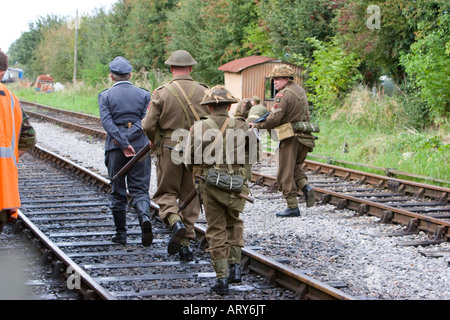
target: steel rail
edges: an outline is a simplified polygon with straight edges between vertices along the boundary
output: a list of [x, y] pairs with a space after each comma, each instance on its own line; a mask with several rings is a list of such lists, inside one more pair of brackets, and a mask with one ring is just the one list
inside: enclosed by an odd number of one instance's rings
[[30, 230], [41, 243], [49, 250], [54, 253], [59, 260], [66, 266], [66, 270], [71, 267], [74, 274], [80, 277], [80, 285], [85, 286], [79, 289], [86, 298], [93, 298], [95, 294], [97, 296], [103, 300], [114, 300], [118, 299], [114, 296], [107, 290], [100, 285], [88, 274], [71, 259], [51, 240], [43, 233], [39, 229], [35, 224], [33, 224], [19, 209], [18, 214], [18, 218], [28, 230]]
[[[450, 222], [427, 216], [418, 214], [410, 211], [389, 206], [344, 194], [312, 186], [317, 195], [315, 196], [320, 199], [324, 203], [330, 203], [337, 206], [340, 209], [348, 208], [357, 212], [361, 215], [366, 214], [380, 217], [382, 222], [390, 222], [408, 225], [410, 231], [414, 229], [422, 230], [435, 235], [437, 237], [445, 237], [447, 241], [450, 239]], [[259, 184], [263, 184], [273, 189], [276, 184], [276, 177], [252, 172], [252, 180]], [[435, 187], [443, 193], [447, 195], [450, 190], [442, 187]], [[346, 173], [346, 177], [360, 173], [358, 171]], [[370, 175], [370, 178], [379, 178], [375, 175]], [[415, 183], [410, 183], [416, 185], [422, 185]], [[383, 183], [386, 180], [382, 179]]]
[[[326, 284], [318, 281], [292, 268], [286, 266], [249, 248], [244, 247], [242, 250], [242, 263], [244, 268], [247, 268], [265, 277], [268, 282], [273, 285], [278, 285], [292, 291], [295, 295], [295, 299], [302, 300], [356, 300], [353, 296], [346, 294], [340, 290]], [[195, 229], [198, 233], [197, 238], [204, 241], [206, 231], [205, 227], [196, 224]]]
[[375, 174], [367, 173], [355, 170], [308, 160], [306, 160], [303, 167], [316, 173], [322, 173], [331, 176], [337, 176], [349, 180], [358, 180], [362, 183], [368, 183], [380, 187], [384, 187], [398, 191], [413, 194], [417, 196], [427, 197], [449, 201], [450, 201], [450, 189], [444, 187], [425, 184], [412, 181], [383, 176]]
[[[264, 256], [251, 249], [244, 247], [242, 260], [244, 267], [263, 276], [270, 284], [279, 286], [295, 292], [294, 299], [313, 300], [354, 300], [355, 298], [339, 290], [305, 275], [274, 260]], [[109, 300], [117, 298], [105, 289], [87, 274], [84, 270], [77, 266], [68, 256], [40, 231], [32, 222], [21, 213], [20, 218], [39, 238], [49, 250], [54, 251], [61, 261], [68, 266], [70, 265], [81, 277], [83, 281], [94, 293], [98, 293], [100, 298]], [[105, 188], [109, 188], [109, 180], [57, 154], [39, 146], [35, 146], [31, 152], [43, 158], [46, 158], [63, 167], [74, 167], [76, 171], [80, 171], [79, 175], [88, 175], [90, 179], [103, 184]], [[199, 224], [195, 224], [195, 229], [200, 243], [206, 241], [206, 229]], [[92, 296], [93, 293], [87, 292]]]

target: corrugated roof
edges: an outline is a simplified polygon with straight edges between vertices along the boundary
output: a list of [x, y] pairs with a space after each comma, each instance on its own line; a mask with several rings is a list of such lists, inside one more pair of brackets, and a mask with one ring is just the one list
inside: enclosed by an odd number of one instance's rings
[[269, 57], [259, 56], [251, 56], [247, 57], [231, 61], [219, 67], [218, 70], [226, 72], [237, 73], [249, 67], [269, 61], [273, 60], [277, 60], [277, 59]]

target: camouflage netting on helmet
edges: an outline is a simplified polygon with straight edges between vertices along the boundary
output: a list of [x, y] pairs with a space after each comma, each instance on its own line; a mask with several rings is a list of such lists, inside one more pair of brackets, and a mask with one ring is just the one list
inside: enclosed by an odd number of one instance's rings
[[293, 69], [286, 65], [277, 65], [272, 69], [272, 73], [268, 76], [272, 78], [283, 77], [288, 77], [292, 79], [294, 79], [295, 74]]
[[222, 85], [218, 85], [206, 91], [202, 102], [201, 105], [218, 104], [231, 104], [239, 102], [239, 99], [235, 98], [226, 88], [226, 87]]

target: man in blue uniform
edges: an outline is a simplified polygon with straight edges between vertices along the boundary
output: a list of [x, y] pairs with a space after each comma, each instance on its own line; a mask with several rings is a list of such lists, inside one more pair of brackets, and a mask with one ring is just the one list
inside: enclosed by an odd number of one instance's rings
[[[109, 176], [112, 177], [143, 147], [149, 142], [142, 130], [141, 121], [144, 117], [150, 101], [150, 95], [148, 91], [136, 87], [129, 81], [132, 67], [128, 61], [122, 57], [116, 57], [109, 65], [111, 73], [111, 78], [114, 82], [113, 86], [99, 94], [98, 99], [101, 122], [107, 133], [105, 148], [105, 163], [107, 167]], [[126, 225], [127, 187], [131, 198], [131, 204], [135, 209], [142, 231], [142, 244], [149, 247], [153, 240], [152, 226], [150, 219], [150, 202], [149, 190], [151, 167], [151, 160], [150, 155], [143, 160], [138, 162], [123, 176], [112, 183], [112, 189], [110, 195], [110, 208], [112, 212], [116, 229], [116, 233], [111, 241], [126, 244]]]

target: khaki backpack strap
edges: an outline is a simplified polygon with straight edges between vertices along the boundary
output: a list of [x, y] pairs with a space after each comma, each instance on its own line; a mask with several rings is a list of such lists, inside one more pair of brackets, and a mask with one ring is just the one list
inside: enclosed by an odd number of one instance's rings
[[[221, 135], [217, 134], [213, 143], [208, 146], [208, 153], [212, 152], [212, 151], [216, 146], [219, 141], [220, 137], [224, 135], [225, 130], [227, 127], [230, 120], [230, 118], [227, 118], [224, 123], [220, 131]], [[212, 120], [209, 117], [206, 121], [208, 125], [212, 128], [218, 128], [217, 124]], [[220, 155], [217, 155], [217, 160], [219, 156]], [[210, 125], [213, 123], [214, 123], [214, 125]], [[208, 121], [209, 120], [211, 121]]]
[[188, 111], [186, 107], [179, 96], [176, 90], [170, 85], [172, 84], [166, 84], [164, 87], [168, 89], [171, 94], [176, 98], [180, 105], [184, 113], [185, 117], [183, 118], [182, 119], [182, 128], [184, 128], [185, 120], [187, 120], [188, 124], [189, 129], [190, 128], [192, 124], [191, 123], [190, 118], [188, 114]]
[[[176, 84], [179, 90], [180, 90], [184, 97], [196, 120], [199, 121], [200, 119], [188, 96], [187, 95], [180, 85], [175, 81], [174, 83]], [[195, 87], [195, 82], [194, 85]], [[192, 91], [192, 88], [191, 89]]]

